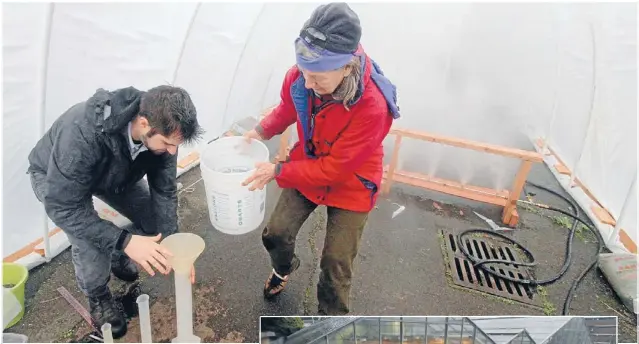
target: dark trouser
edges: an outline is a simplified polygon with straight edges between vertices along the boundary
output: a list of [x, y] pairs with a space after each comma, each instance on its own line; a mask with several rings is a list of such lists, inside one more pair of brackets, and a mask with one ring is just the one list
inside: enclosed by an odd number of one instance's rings
[[[327, 207], [327, 224], [325, 241], [320, 264], [321, 271], [317, 288], [317, 294], [320, 314], [333, 315], [347, 314], [349, 310], [349, 298], [353, 269], [353, 263], [358, 251], [361, 237], [369, 213], [356, 212], [332, 207]], [[291, 272], [295, 248], [296, 237], [301, 227], [310, 214], [314, 211], [317, 205], [307, 199], [295, 189], [283, 189], [273, 214], [262, 234], [263, 243], [270, 255], [273, 268], [281, 276], [287, 275]]]
[[[121, 251], [114, 251], [111, 257], [104, 253], [88, 241], [79, 239], [65, 231], [71, 244], [72, 260], [75, 270], [77, 284], [83, 293], [88, 297], [99, 297], [109, 293], [108, 284], [111, 272], [111, 263], [121, 258], [125, 254]], [[95, 195], [131, 221], [134, 225], [123, 228], [134, 234], [147, 235], [156, 234], [155, 220], [151, 207], [151, 200], [148, 183], [143, 179], [122, 194], [114, 195]], [[46, 190], [45, 181], [46, 176], [42, 174], [31, 173], [31, 181], [34, 192], [39, 201], [43, 202]]]

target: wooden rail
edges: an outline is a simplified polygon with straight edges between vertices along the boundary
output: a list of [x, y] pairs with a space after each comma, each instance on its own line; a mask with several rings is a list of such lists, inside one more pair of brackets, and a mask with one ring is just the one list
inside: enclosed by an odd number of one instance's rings
[[[516, 205], [533, 163], [542, 162], [543, 156], [536, 152], [517, 149], [479, 142], [413, 130], [394, 128], [388, 134], [395, 135], [394, 145], [390, 165], [385, 166], [381, 188], [381, 194], [387, 194], [394, 182], [415, 186], [455, 196], [504, 207], [502, 214], [502, 222], [511, 227], [515, 227], [519, 221], [519, 217]], [[397, 166], [401, 144], [404, 137], [431, 142], [519, 159], [521, 164], [510, 190], [498, 190], [470, 185], [465, 185], [458, 182], [412, 172], [397, 170]], [[280, 136], [280, 144], [276, 160], [282, 161], [287, 159], [289, 151], [289, 141], [291, 129], [290, 127]]]
[[[382, 185], [382, 193], [388, 193], [393, 183], [398, 182], [477, 201], [504, 207], [502, 214], [502, 222], [511, 227], [515, 227], [519, 219], [516, 204], [524, 185], [533, 163], [542, 162], [543, 158], [539, 153], [457, 138], [405, 129], [394, 128], [389, 133], [396, 136], [392, 154], [390, 166], [385, 167]], [[397, 170], [397, 164], [401, 143], [403, 137], [422, 140], [451, 146], [515, 158], [522, 160], [521, 164], [510, 190], [497, 190], [475, 186], [462, 184], [458, 182], [434, 177], [417, 173]]]

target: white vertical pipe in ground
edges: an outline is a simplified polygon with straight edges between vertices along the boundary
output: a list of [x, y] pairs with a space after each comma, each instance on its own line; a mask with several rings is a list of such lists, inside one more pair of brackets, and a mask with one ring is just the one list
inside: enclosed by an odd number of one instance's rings
[[103, 340], [104, 343], [114, 343], [114, 340], [112, 334], [112, 327], [110, 323], [104, 323], [101, 328]]
[[[47, 17], [46, 18], [44, 43], [42, 51], [42, 58], [40, 82], [41, 82], [39, 110], [40, 118], [39, 116], [38, 131], [39, 138], [44, 135], [46, 127], [46, 121], [45, 117], [46, 111], [46, 95], [47, 79], [50, 47], [52, 24], [55, 4], [50, 2], [48, 9]], [[43, 208], [43, 224], [44, 230], [43, 239], [45, 260], [48, 261], [52, 258], [51, 252], [49, 232], [48, 216], [45, 210]]]
[[579, 168], [588, 140], [591, 135], [593, 124], [593, 120], [594, 116], [593, 113], [596, 95], [597, 73], [597, 57], [595, 33], [594, 25], [591, 21], [590, 28], [592, 44], [592, 49], [593, 53], [592, 58], [592, 85], [591, 100], [588, 118], [588, 123], [585, 136], [582, 142], [582, 147], [579, 154], [574, 166], [571, 170], [572, 171], [570, 181], [568, 187], [572, 188], [575, 184], [575, 179], [577, 175]]
[[135, 300], [138, 306], [140, 323], [141, 339], [141, 343], [152, 343], [152, 332], [150, 319], [149, 298], [148, 294], [142, 294]]
[[615, 226], [613, 231], [606, 241], [606, 246], [610, 246], [615, 243], [615, 241], [618, 236], [621, 229], [621, 224], [625, 217], [631, 209], [629, 209], [630, 200], [633, 195], [633, 191], [635, 187], [637, 179], [637, 173], [634, 173], [635, 176], [627, 194], [619, 216], [616, 220]]

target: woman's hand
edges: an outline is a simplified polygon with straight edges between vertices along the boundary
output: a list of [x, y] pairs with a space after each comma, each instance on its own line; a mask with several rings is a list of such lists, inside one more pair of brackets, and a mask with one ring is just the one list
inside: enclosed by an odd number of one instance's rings
[[276, 165], [272, 163], [268, 162], [261, 162], [256, 164], [256, 170], [253, 175], [246, 179], [241, 185], [246, 186], [253, 183], [249, 188], [250, 191], [253, 191], [257, 189], [262, 190], [265, 185], [275, 178], [275, 171]]

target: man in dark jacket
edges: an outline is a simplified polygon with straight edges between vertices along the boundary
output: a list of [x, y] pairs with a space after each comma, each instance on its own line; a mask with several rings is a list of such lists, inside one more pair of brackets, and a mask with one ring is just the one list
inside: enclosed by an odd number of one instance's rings
[[[165, 258], [172, 254], [158, 244], [159, 239], [177, 232], [177, 186], [176, 182], [178, 145], [198, 140], [202, 133], [196, 117], [196, 110], [187, 92], [179, 87], [159, 86], [144, 92], [132, 87], [111, 91], [100, 89], [86, 101], [74, 105], [58, 118], [29, 154], [29, 171], [35, 195], [44, 204], [48, 217], [66, 233], [72, 246], [72, 258], [79, 287], [89, 300], [90, 311], [98, 327], [107, 322], [111, 324], [114, 337], [120, 339], [126, 332], [126, 321], [115, 304], [108, 286], [111, 271], [121, 280], [132, 281], [138, 279], [137, 263], [153, 276], [155, 269], [167, 275], [171, 268]], [[98, 197], [130, 220], [134, 225], [125, 231], [111, 222], [100, 218], [93, 205], [92, 196]], [[149, 183], [143, 180], [145, 174]]]

